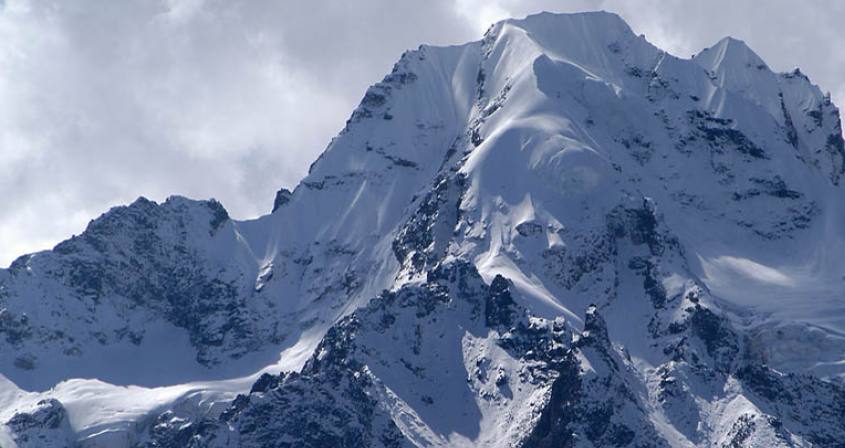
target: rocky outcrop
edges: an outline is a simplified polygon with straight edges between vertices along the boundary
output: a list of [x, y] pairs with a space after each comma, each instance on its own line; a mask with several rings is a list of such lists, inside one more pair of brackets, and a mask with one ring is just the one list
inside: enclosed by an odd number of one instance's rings
[[61, 448], [74, 446], [74, 437], [69, 424], [66, 410], [58, 400], [49, 399], [40, 401], [36, 404], [35, 408], [29, 411], [16, 413], [6, 424], [13, 436], [15, 443], [21, 448]]

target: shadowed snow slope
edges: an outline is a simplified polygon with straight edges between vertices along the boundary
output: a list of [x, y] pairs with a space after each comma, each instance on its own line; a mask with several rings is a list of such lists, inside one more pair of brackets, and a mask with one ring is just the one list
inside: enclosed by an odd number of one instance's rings
[[220, 203], [173, 197], [160, 205], [144, 199], [108, 211], [78, 235], [45, 252], [22, 256], [0, 275], [0, 443], [21, 446], [523, 446], [834, 446], [845, 438], [845, 262], [845, 208], [842, 204], [845, 154], [838, 108], [800, 72], [775, 73], [743, 42], [728, 37], [690, 59], [679, 59], [651, 45], [612, 13], [541, 14], [494, 24], [480, 41], [452, 47], [423, 47], [404, 53], [390, 74], [369, 89], [343, 128], [293, 192], [281, 191], [272, 213], [252, 221], [232, 221]]

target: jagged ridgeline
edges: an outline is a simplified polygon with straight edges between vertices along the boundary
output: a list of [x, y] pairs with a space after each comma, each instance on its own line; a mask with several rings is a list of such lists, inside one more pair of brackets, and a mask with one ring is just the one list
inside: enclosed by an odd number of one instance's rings
[[220, 203], [173, 197], [160, 204], [144, 199], [106, 212], [82, 233], [45, 252], [22, 256], [0, 274], [0, 447], [234, 447], [839, 447], [845, 440], [845, 274], [845, 210], [842, 203], [845, 157], [839, 111], [802, 72], [776, 73], [742, 42], [727, 38], [687, 60], [671, 56], [634, 33], [620, 18], [610, 13], [542, 14], [495, 23], [480, 41], [449, 47], [423, 46], [405, 53], [384, 80], [370, 87], [344, 127], [293, 191], [279, 190], [270, 214], [251, 221], [232, 220]]

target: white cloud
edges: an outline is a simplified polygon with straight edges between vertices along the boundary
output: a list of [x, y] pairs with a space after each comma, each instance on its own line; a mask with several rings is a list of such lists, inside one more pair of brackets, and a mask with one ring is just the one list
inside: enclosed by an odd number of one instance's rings
[[286, 2], [231, 0], [132, 0], [114, 1], [8, 0], [0, 3], [0, 203], [0, 266], [22, 253], [45, 248], [83, 229], [86, 222], [111, 206], [128, 202], [141, 195], [160, 201], [170, 194], [219, 198], [235, 217], [251, 217], [268, 211], [276, 188], [293, 186], [343, 123], [367, 86], [383, 76], [402, 52], [421, 43], [450, 44], [475, 39], [495, 20], [545, 10], [566, 11], [601, 9], [616, 11], [656, 44], [683, 57], [730, 34], [744, 39], [778, 70], [798, 65], [841, 103], [845, 100], [845, 53], [837, 51], [845, 42], [845, 29], [835, 19], [845, 16], [844, 3], [772, 1], [762, 15], [758, 1], [717, 2], [590, 0], [561, 1], [469, 0], [418, 2], [386, 0], [347, 2]]

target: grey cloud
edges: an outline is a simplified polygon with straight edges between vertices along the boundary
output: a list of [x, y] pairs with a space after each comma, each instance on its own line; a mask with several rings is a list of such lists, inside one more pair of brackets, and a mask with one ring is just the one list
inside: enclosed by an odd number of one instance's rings
[[565, 11], [604, 9], [617, 12], [657, 45], [684, 57], [729, 34], [744, 39], [775, 68], [785, 70], [798, 65], [841, 103], [845, 100], [845, 54], [837, 51], [845, 42], [845, 29], [836, 22], [845, 16], [843, 3], [772, 1], [760, 12], [760, 2], [611, 1], [477, 0], [315, 2], [224, 0], [126, 0], [117, 2], [41, 0], [0, 0], [0, 208], [0, 266], [22, 253], [47, 247], [83, 229], [86, 221], [110, 207], [143, 195], [160, 201], [170, 194], [219, 198], [235, 217], [248, 217], [267, 212], [277, 187], [294, 185], [342, 124], [367, 86], [381, 78], [404, 50], [422, 43], [451, 44], [477, 39], [489, 23], [509, 15], [520, 16], [542, 10]]

